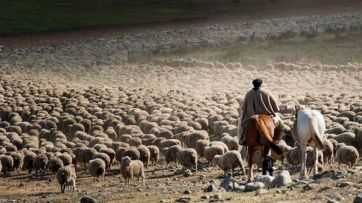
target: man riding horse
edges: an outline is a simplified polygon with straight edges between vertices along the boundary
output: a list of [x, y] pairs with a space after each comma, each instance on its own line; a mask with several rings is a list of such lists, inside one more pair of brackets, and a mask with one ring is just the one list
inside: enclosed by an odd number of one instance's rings
[[253, 87], [246, 95], [239, 113], [243, 115], [240, 119], [238, 133], [240, 137], [240, 144], [244, 146], [246, 142], [244, 134], [247, 121], [254, 115], [259, 115], [263, 114], [273, 116], [279, 111], [279, 102], [271, 93], [266, 90], [261, 88], [263, 81], [260, 79], [256, 79], [252, 81]]

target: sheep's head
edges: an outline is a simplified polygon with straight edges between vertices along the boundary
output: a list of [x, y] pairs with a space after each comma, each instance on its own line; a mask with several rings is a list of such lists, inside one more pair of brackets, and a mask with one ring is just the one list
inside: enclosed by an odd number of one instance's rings
[[131, 162], [131, 158], [127, 156], [123, 157], [121, 161], [121, 165], [129, 166]]
[[221, 156], [222, 155], [215, 155], [212, 161], [212, 164], [217, 165]]

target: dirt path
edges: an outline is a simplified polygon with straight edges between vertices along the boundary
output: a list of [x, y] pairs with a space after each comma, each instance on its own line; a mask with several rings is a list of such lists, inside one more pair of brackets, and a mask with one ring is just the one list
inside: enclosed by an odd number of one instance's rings
[[213, 16], [201, 17], [197, 19], [182, 19], [177, 21], [157, 22], [152, 23], [128, 26], [122, 26], [100, 27], [68, 31], [52, 32], [32, 34], [23, 34], [7, 36], [0, 36], [0, 45], [12, 48], [22, 48], [69, 42], [76, 41], [81, 39], [102, 38], [121, 35], [121, 34], [154, 30], [161, 30], [178, 27], [180, 28], [192, 25], [211, 25], [221, 23], [229, 23], [247, 20], [265, 19], [298, 16], [318, 15], [322, 14], [343, 13], [362, 11], [362, 1], [358, 0], [352, 0], [348, 1], [342, 0], [316, 0], [293, 1], [272, 0], [270, 1], [257, 1], [252, 4], [248, 3], [243, 10], [245, 11], [244, 13], [227, 15], [223, 14]]

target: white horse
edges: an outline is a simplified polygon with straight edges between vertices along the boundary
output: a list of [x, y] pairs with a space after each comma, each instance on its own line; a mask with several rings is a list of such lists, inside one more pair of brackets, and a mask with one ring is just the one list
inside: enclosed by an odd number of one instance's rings
[[322, 115], [319, 111], [315, 110], [308, 109], [304, 106], [296, 106], [296, 120], [293, 129], [292, 133], [295, 140], [301, 151], [301, 178], [304, 178], [306, 174], [306, 165], [307, 155], [306, 146], [311, 146], [313, 149], [313, 156], [315, 156], [314, 170], [314, 174], [318, 172], [318, 150], [324, 150], [323, 142], [325, 129], [325, 123], [324, 119]]

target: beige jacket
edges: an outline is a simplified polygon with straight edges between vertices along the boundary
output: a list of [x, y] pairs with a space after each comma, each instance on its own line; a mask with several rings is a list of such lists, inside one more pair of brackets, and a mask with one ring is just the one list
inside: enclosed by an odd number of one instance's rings
[[244, 126], [247, 120], [254, 115], [263, 114], [269, 115], [273, 115], [280, 110], [279, 107], [279, 102], [271, 93], [264, 89], [261, 88], [258, 90], [251, 89], [246, 95], [241, 108], [239, 114], [242, 115], [241, 120], [241, 125]]

